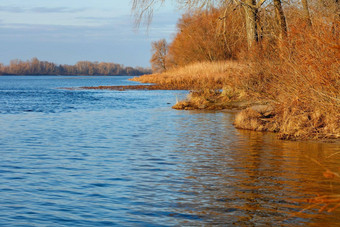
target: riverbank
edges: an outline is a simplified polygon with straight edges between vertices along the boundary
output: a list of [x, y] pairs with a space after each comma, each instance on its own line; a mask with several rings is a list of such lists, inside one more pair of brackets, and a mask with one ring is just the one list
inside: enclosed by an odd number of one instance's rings
[[216, 110], [229, 109], [236, 109], [240, 110], [234, 121], [235, 127], [248, 130], [278, 132], [278, 138], [293, 140], [340, 140], [340, 118], [339, 79], [334, 73], [322, 78], [316, 78], [289, 74], [280, 68], [274, 68], [264, 64], [260, 65], [229, 61], [231, 62], [198, 63], [175, 69], [159, 74], [147, 75], [131, 79], [144, 83], [153, 83], [167, 89], [179, 89], [191, 91], [186, 100], [178, 101], [172, 108], [185, 110], [200, 109]]
[[[1, 179], [0, 200], [4, 205], [1, 210], [0, 226], [26, 225], [67, 226], [87, 225], [92, 226], [113, 225], [126, 226], [137, 225], [141, 226], [180, 225], [187, 226], [212, 225], [229, 226], [276, 225], [280, 223], [297, 226], [302, 225], [326, 226], [330, 223], [340, 223], [340, 209], [331, 212], [317, 212], [327, 199], [335, 199], [330, 195], [339, 194], [338, 178], [330, 179], [333, 174], [305, 157], [310, 156], [328, 169], [337, 173], [340, 162], [338, 144], [281, 141], [274, 138], [273, 133], [256, 133], [244, 130], [237, 130], [232, 125], [235, 113], [215, 111], [176, 111], [170, 109], [168, 103], [174, 103], [174, 95], [187, 93], [182, 91], [145, 91], [63, 90], [54, 88], [67, 86], [72, 87], [108, 85], [139, 85], [125, 80], [129, 77], [29, 77], [0, 77], [0, 124], [2, 128], [0, 148], [2, 156], [0, 163]], [[316, 205], [312, 209], [298, 213], [309, 205]], [[324, 172], [329, 178], [322, 178]], [[312, 203], [305, 203], [309, 198]], [[333, 189], [329, 187], [332, 180]]]
[[181, 89], [170, 89], [164, 86], [155, 84], [153, 85], [128, 85], [120, 86], [122, 85], [116, 86], [98, 86], [92, 87], [94, 86], [88, 86], [76, 88], [62, 88], [60, 89], [73, 90], [80, 90], [84, 89], [89, 90], [115, 90], [119, 91], [132, 90], [183, 90]]

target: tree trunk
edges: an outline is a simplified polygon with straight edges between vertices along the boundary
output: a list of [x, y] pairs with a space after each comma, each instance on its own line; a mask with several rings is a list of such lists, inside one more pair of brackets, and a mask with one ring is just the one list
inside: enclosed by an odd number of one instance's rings
[[311, 21], [309, 9], [308, 4], [308, 0], [301, 0], [303, 8], [303, 12], [305, 20], [307, 24], [310, 28], [312, 27], [312, 23]]
[[340, 13], [340, 0], [335, 0], [335, 6], [332, 27], [332, 31], [335, 36], [338, 37], [339, 35]]
[[247, 36], [248, 48], [249, 48], [253, 47], [256, 42], [258, 42], [257, 23], [257, 11], [258, 11], [255, 7], [256, 3], [256, 0], [245, 0], [244, 8], [245, 12], [246, 30]]
[[281, 1], [282, 0], [274, 0], [274, 4], [276, 17], [277, 22], [279, 26], [279, 39], [281, 40], [286, 38], [287, 36], [287, 27], [286, 20], [282, 6]]

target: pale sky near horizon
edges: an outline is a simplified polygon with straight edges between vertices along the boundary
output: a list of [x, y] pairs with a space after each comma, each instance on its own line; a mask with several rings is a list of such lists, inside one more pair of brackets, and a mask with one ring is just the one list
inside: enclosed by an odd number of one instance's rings
[[148, 67], [151, 54], [151, 42], [164, 38], [170, 41], [176, 30], [176, 23], [181, 14], [174, 5], [164, 5], [156, 9], [152, 22], [148, 30], [142, 27], [136, 30], [134, 24], [134, 19], [131, 13], [131, 0], [125, 0], [12, 0], [0, 0], [0, 63], [7, 64], [13, 59], [28, 60], [34, 57], [59, 64], [73, 64], [81, 60], [113, 62], [130, 66], [137, 66]]

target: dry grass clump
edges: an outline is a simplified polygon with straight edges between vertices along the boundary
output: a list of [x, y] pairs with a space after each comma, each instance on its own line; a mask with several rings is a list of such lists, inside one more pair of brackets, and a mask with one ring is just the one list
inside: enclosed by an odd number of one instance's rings
[[240, 113], [235, 120], [235, 127], [260, 131], [272, 131], [279, 132], [279, 137], [283, 139], [340, 139], [340, 46], [339, 31], [333, 29], [327, 21], [321, 19], [313, 21], [313, 29], [306, 29], [305, 24], [297, 22], [291, 25], [287, 40], [281, 40], [278, 44], [264, 41], [250, 53], [252, 53], [247, 59], [248, 63], [231, 61], [219, 62], [204, 62], [196, 63], [162, 73], [133, 78], [134, 81], [159, 84], [168, 89], [177, 89], [192, 90], [187, 100], [177, 103], [173, 108], [180, 109], [208, 109], [243, 108], [248, 107], [260, 100], [265, 100], [276, 104], [275, 109], [270, 116], [265, 116], [257, 109], [251, 108]]
[[242, 111], [236, 115], [234, 122], [235, 127], [237, 128], [258, 131], [266, 131], [275, 132], [279, 131], [279, 126], [277, 122], [275, 117], [276, 115], [276, 108], [271, 104], [268, 104], [264, 105], [255, 105], [248, 108]]
[[282, 45], [278, 53], [278, 59], [261, 59], [261, 62], [255, 63], [252, 71], [259, 78], [263, 78], [259, 84], [266, 89], [262, 90], [260, 86], [257, 92], [273, 98], [276, 102], [280, 104], [275, 117], [280, 129], [280, 138], [287, 139], [308, 139], [312, 138], [316, 139], [329, 138], [336, 139], [340, 138], [340, 40], [337, 34], [325, 23], [321, 21], [313, 21], [314, 30], [309, 32], [300, 29], [304, 26], [297, 24], [292, 26], [289, 38]]
[[224, 62], [204, 62], [194, 63], [183, 67], [170, 70], [159, 74], [145, 75], [141, 77], [132, 78], [131, 80], [146, 83], [153, 83], [165, 88], [175, 90], [182, 89], [191, 91], [187, 99], [179, 102], [174, 105], [173, 108], [186, 110], [197, 109], [219, 110], [227, 108], [244, 108], [245, 104], [244, 102], [239, 102], [250, 98], [248, 89], [244, 82], [248, 80], [251, 66], [240, 62], [230, 61], [226, 61]]
[[176, 103], [173, 107], [175, 109], [182, 109], [186, 110], [197, 109], [214, 109], [218, 110], [223, 108], [219, 105], [223, 103], [224, 102], [217, 102], [217, 97], [222, 93], [217, 90], [211, 89], [201, 89], [203, 90], [193, 91], [188, 95], [187, 100], [180, 101]]
[[261, 120], [261, 114], [254, 110], [250, 108], [247, 109], [242, 111], [235, 117], [234, 124], [237, 128], [247, 129], [248, 130], [263, 131], [267, 131], [266, 122]]
[[289, 104], [291, 105], [285, 104], [282, 105], [282, 110], [278, 116], [277, 121], [280, 125], [280, 129], [279, 138], [284, 139], [288, 139], [292, 140], [299, 139], [340, 139], [340, 117], [339, 112], [337, 112], [333, 109], [326, 110], [317, 106], [312, 103], [304, 104], [306, 103], [295, 103], [293, 102]]
[[335, 115], [329, 115], [320, 112], [320, 110], [316, 107], [310, 110], [310, 106], [304, 106], [301, 104], [292, 105], [288, 107], [287, 104], [277, 104], [273, 110], [267, 114], [258, 109], [253, 106], [244, 110], [237, 114], [234, 123], [236, 128], [258, 131], [263, 131], [278, 132], [278, 137], [282, 139], [295, 140], [300, 139], [340, 139], [340, 117], [339, 113], [332, 113]]
[[244, 76], [248, 73], [247, 69], [249, 66], [245, 64], [239, 62], [231, 61], [226, 61], [224, 62], [203, 62], [195, 63], [179, 68], [170, 70], [163, 73], [157, 74], [145, 75], [141, 77], [137, 77], [130, 79], [133, 81], [138, 81], [144, 83], [153, 83], [169, 87], [175, 89], [191, 90], [214, 89], [221, 89], [228, 84], [234, 85], [236, 80], [241, 81]]
[[227, 86], [222, 89], [206, 89], [208, 88], [197, 90], [191, 91], [186, 100], [181, 101], [176, 103], [173, 107], [175, 109], [182, 109], [186, 110], [199, 109], [213, 110], [232, 109], [230, 108], [237, 109], [242, 109], [248, 107], [253, 102], [245, 101], [248, 96], [243, 90], [240, 90]]
[[228, 98], [225, 96], [223, 96], [221, 91], [213, 89], [204, 89], [200, 90], [193, 91], [188, 95], [187, 99], [176, 103], [173, 107], [175, 109], [183, 109], [185, 110], [198, 109], [219, 110], [224, 109], [224, 105], [228, 102]]

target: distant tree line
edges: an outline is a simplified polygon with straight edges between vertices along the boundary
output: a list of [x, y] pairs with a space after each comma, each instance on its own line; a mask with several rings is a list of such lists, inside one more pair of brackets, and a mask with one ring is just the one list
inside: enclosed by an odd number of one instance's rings
[[27, 61], [17, 60], [11, 60], [9, 65], [4, 65], [0, 63], [0, 75], [103, 75], [107, 76], [112, 75], [133, 75], [131, 76], [147, 74], [151, 73], [151, 70], [140, 67], [126, 67], [120, 64], [101, 62], [80, 61], [73, 65], [59, 65], [46, 61], [41, 61], [36, 58], [31, 58], [33, 59]]

